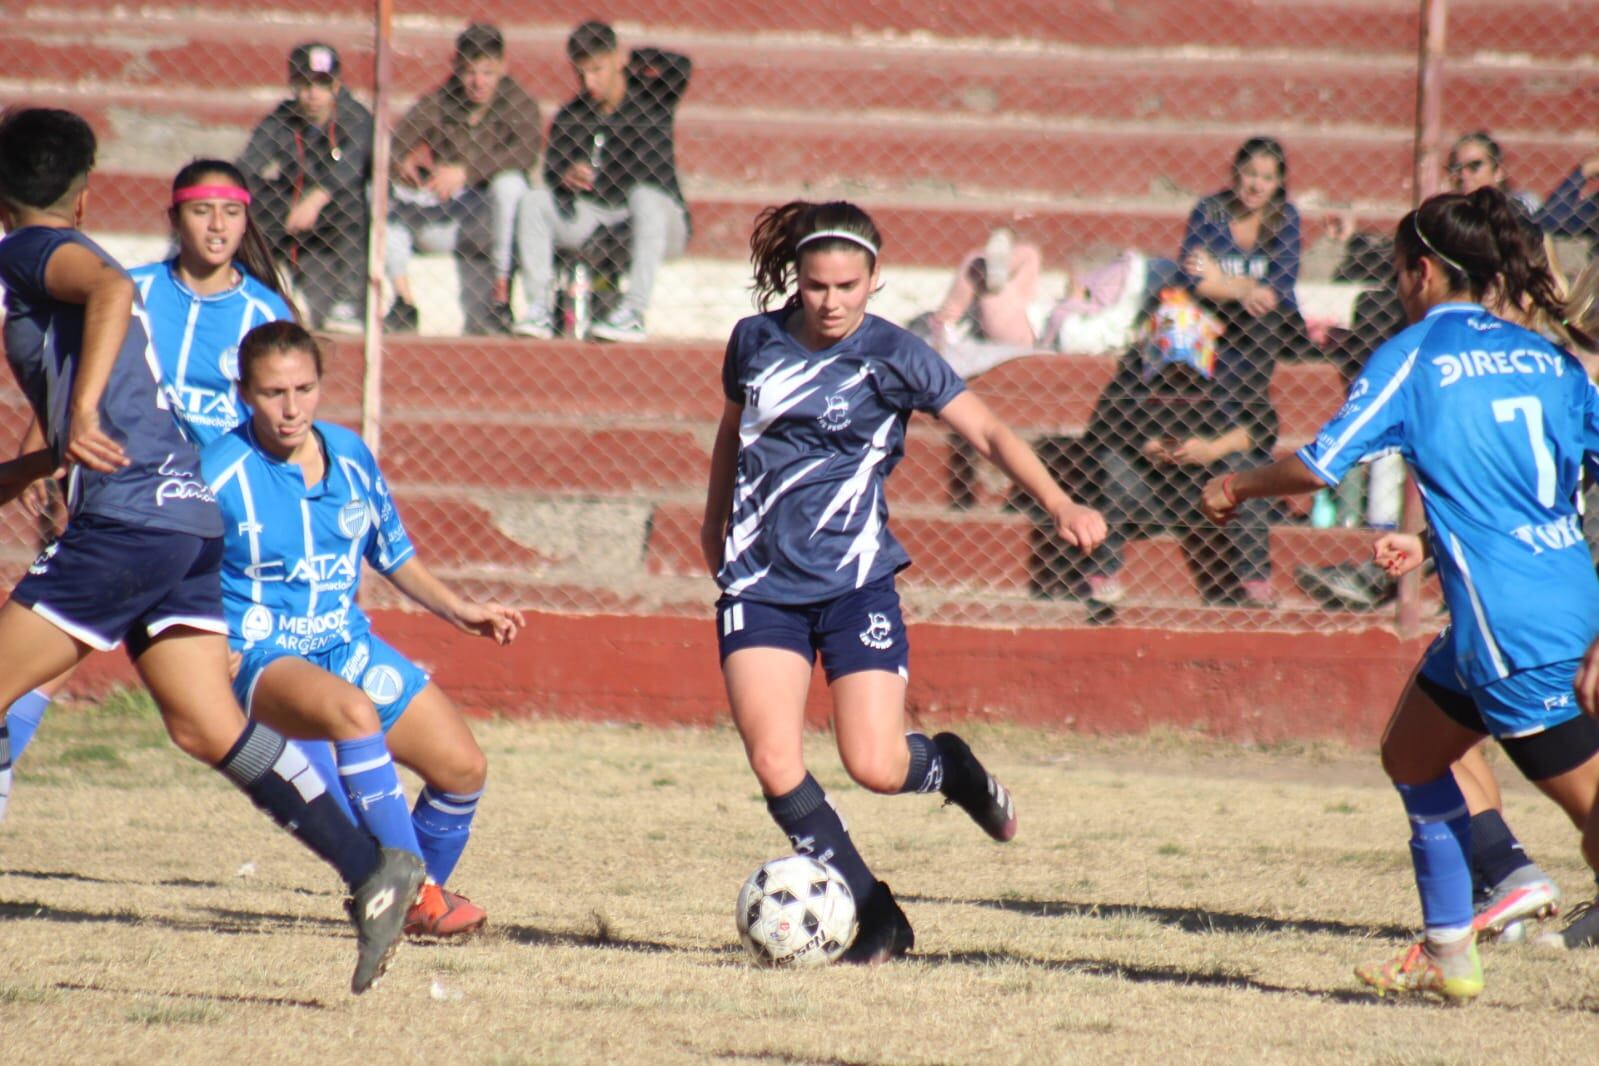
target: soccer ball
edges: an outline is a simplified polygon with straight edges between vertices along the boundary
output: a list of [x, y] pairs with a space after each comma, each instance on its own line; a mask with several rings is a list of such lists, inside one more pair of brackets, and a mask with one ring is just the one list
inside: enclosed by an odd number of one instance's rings
[[790, 855], [765, 862], [743, 885], [737, 901], [736, 920], [741, 940], [757, 964], [774, 967], [809, 968], [834, 962], [851, 943], [857, 928], [856, 905], [849, 887], [834, 868], [805, 855]]

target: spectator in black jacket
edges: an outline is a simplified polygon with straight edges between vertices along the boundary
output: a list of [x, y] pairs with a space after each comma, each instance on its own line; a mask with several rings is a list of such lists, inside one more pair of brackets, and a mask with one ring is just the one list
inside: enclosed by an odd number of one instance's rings
[[682, 254], [689, 234], [689, 218], [677, 178], [673, 127], [676, 107], [688, 84], [693, 66], [687, 57], [651, 48], [620, 52], [614, 30], [603, 22], [589, 21], [577, 27], [568, 38], [567, 51], [582, 91], [561, 109], [553, 122], [544, 164], [544, 186], [531, 190], [519, 208], [517, 246], [528, 289], [527, 313], [514, 329], [523, 336], [548, 337], [554, 333], [550, 302], [555, 248], [579, 248], [601, 227], [628, 221], [630, 230], [626, 295], [611, 316], [593, 325], [593, 336], [610, 341], [645, 340], [645, 315], [661, 262]]
[[330, 332], [359, 333], [363, 328], [369, 211], [367, 191], [373, 135], [372, 115], [341, 85], [339, 53], [329, 45], [309, 42], [292, 49], [288, 65], [291, 98], [283, 101], [256, 126], [237, 164], [251, 186], [256, 222], [298, 287], [312, 325]]
[[1599, 190], [1588, 196], [1583, 195], [1589, 183], [1599, 182], [1599, 151], [1595, 151], [1580, 162], [1551, 194], [1548, 201], [1535, 218], [1545, 232], [1556, 237], [1581, 238], [1588, 241], [1593, 250], [1599, 250]]

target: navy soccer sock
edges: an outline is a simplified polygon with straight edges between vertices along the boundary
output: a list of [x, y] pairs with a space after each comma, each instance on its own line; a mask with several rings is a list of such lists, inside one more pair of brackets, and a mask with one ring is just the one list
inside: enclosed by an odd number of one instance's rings
[[0, 721], [0, 820], [4, 819], [8, 802], [12, 776], [12, 759], [10, 750], [9, 723], [5, 721]]
[[1425, 926], [1429, 932], [1469, 929], [1473, 916], [1470, 872], [1467, 860], [1470, 850], [1471, 822], [1463, 796], [1452, 774], [1447, 772], [1440, 777], [1421, 785], [1411, 786], [1396, 784], [1411, 823], [1411, 850]]
[[943, 784], [944, 772], [943, 760], [933, 740], [923, 734], [913, 732], [905, 735], [910, 754], [909, 766], [905, 783], [899, 788], [900, 793], [927, 793], [939, 791]]
[[342, 787], [332, 787], [340, 782], [337, 760], [332, 741], [298, 739], [290, 741], [291, 746], [298, 748], [322, 780], [330, 785], [327, 793], [338, 805], [352, 825], [361, 826], [361, 822], [350, 805], [346, 790]]
[[1518, 840], [1503, 819], [1500, 810], [1489, 809], [1471, 817], [1470, 824], [1470, 862], [1474, 886], [1479, 893], [1490, 890], [1516, 871], [1533, 864]]
[[328, 786], [306, 759], [303, 752], [267, 726], [249, 721], [232, 749], [216, 768], [235, 783], [254, 803], [320, 857], [335, 867], [351, 889], [363, 883], [377, 868], [380, 858], [377, 842], [349, 822], [329, 794]]
[[789, 793], [766, 799], [769, 812], [788, 837], [796, 853], [810, 856], [833, 867], [844, 878], [859, 906], [875, 891], [876, 881], [850, 839], [846, 826], [816, 779], [807, 773], [801, 784]]
[[468, 841], [472, 824], [483, 790], [465, 794], [436, 791], [430, 787], [424, 787], [415, 804], [411, 816], [428, 876], [434, 883], [442, 886], [447, 883]]

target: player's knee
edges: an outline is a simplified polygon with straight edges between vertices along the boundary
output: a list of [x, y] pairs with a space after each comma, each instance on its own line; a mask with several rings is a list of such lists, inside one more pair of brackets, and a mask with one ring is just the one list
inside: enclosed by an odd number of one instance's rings
[[904, 784], [907, 771], [907, 760], [903, 753], [891, 752], [850, 753], [843, 756], [844, 765], [851, 778], [864, 788], [880, 794], [896, 794]]
[[332, 704], [326, 717], [331, 740], [343, 740], [369, 736], [381, 730], [381, 722], [373, 704], [361, 691], [353, 690], [342, 693]]
[[755, 747], [749, 750], [748, 755], [750, 765], [765, 792], [770, 795], [778, 795], [791, 790], [803, 779], [804, 771], [803, 761], [797, 753], [778, 748]]
[[468, 794], [480, 791], [485, 787], [488, 768], [486, 755], [474, 745], [470, 750], [458, 753], [449, 760], [449, 764], [439, 776], [439, 780], [432, 783], [446, 791], [459, 794]]
[[224, 724], [210, 722], [190, 716], [178, 716], [168, 715], [164, 720], [170, 740], [181, 751], [192, 758], [211, 765], [219, 763], [225, 758], [238, 738], [242, 721]]

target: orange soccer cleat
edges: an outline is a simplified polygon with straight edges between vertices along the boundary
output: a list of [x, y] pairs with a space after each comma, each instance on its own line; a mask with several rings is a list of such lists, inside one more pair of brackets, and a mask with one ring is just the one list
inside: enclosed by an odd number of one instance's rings
[[444, 889], [430, 880], [423, 886], [415, 904], [408, 910], [404, 931], [407, 936], [441, 938], [464, 936], [480, 929], [487, 921], [486, 911], [464, 896]]

